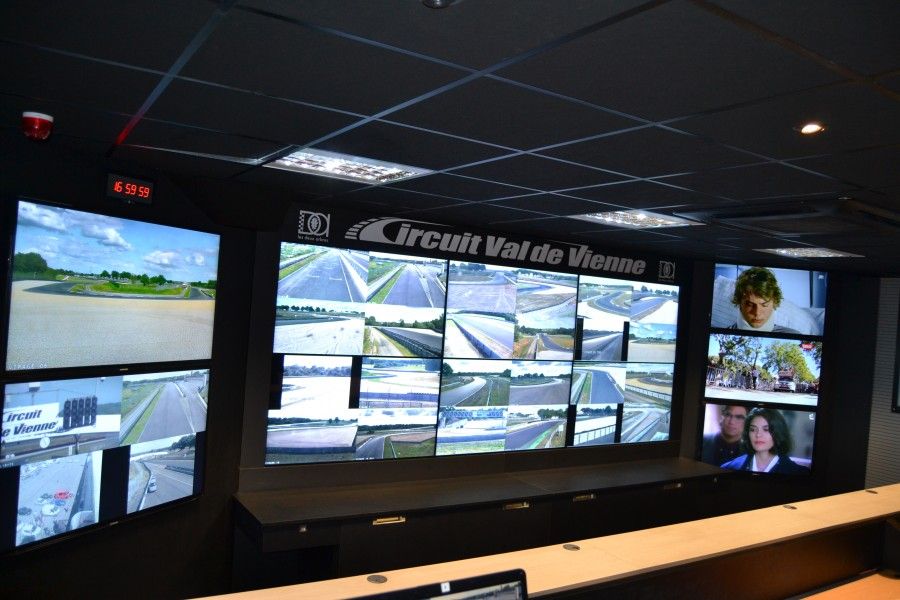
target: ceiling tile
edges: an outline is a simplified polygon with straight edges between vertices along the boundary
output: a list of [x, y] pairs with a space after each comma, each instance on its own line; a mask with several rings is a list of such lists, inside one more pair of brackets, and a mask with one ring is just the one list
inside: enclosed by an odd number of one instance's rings
[[385, 187], [388, 189], [392, 188], [407, 190], [472, 201], [481, 201], [529, 192], [517, 187], [490, 182], [482, 181], [449, 173], [436, 173], [428, 176], [415, 178]]
[[219, 132], [241, 135], [281, 143], [285, 145], [304, 145], [334, 130], [339, 129], [359, 120], [341, 113], [313, 108], [292, 102], [220, 87], [175, 80], [148, 111], [146, 117], [215, 130]]
[[[416, 213], [421, 218], [426, 218], [431, 221], [449, 224], [454, 224], [483, 229], [493, 224], [514, 219], [524, 219], [544, 216], [543, 214], [527, 210], [494, 206], [487, 204], [481, 204], [466, 210], [461, 210], [459, 206], [437, 207], [422, 210]], [[503, 232], [514, 233], [510, 228], [504, 228]]]
[[891, 147], [857, 151], [796, 161], [793, 163], [803, 168], [826, 174], [854, 185], [869, 188], [876, 188], [900, 185], [900, 145]]
[[[48, 0], [39, 4], [45, 20], [22, 22], [21, 14], [36, 3], [10, 0], [0, 6], [0, 47], [6, 68], [0, 71], [0, 159], [3, 163], [3, 189], [17, 195], [26, 181], [34, 194], [96, 194], [94, 182], [75, 184], [81, 172], [109, 169], [169, 177], [219, 224], [269, 227], [289, 201], [485, 228], [508, 235], [529, 235], [708, 259], [728, 251], [746, 257], [750, 249], [821, 238], [840, 250], [865, 249], [866, 261], [821, 263], [872, 274], [900, 273], [900, 234], [890, 225], [899, 215], [900, 77], [895, 1], [882, 0], [860, 3], [754, 0], [592, 2], [587, 0], [463, 0], [444, 10], [429, 10], [417, 0], [238, 0], [162, 0], [158, 3]], [[207, 158], [121, 146], [105, 156], [133, 116], [143, 117], [126, 141], [210, 154], [254, 157], [305, 145], [438, 170], [434, 174], [379, 187]], [[841, 195], [851, 197], [866, 215], [828, 215], [780, 224], [782, 236], [717, 225], [645, 233], [607, 229], [549, 214], [631, 208], [686, 215], [726, 214], [775, 206], [832, 206]], [[42, 145], [25, 140], [17, 126], [22, 110], [45, 111], [57, 117], [54, 135]], [[156, 99], [153, 93], [178, 56], [190, 57], [192, 39], [199, 49]], [[799, 137], [792, 127], [813, 116], [827, 122], [821, 136]], [[839, 69], [848, 68], [871, 77], [844, 81]], [[53, 165], [54, 178], [43, 176], [45, 160]], [[122, 23], [143, 23], [141, 30], [123, 28]], [[767, 265], [778, 258], [758, 255]]]
[[706, 141], [693, 135], [678, 133], [660, 128], [651, 127], [564, 146], [541, 152], [542, 154], [623, 173], [635, 177], [647, 177], [712, 169], [758, 162], [758, 159], [744, 153]]
[[566, 195], [598, 201], [623, 208], [638, 209], [651, 209], [657, 207], [669, 207], [702, 204], [715, 204], [728, 203], [728, 201], [713, 197], [705, 193], [680, 188], [682, 183], [672, 181], [668, 178], [658, 183], [651, 181], [629, 181], [568, 191]]
[[634, 115], [654, 120], [666, 119], [835, 81], [838, 77], [825, 69], [689, 3], [670, 2], [501, 71], [499, 75], [555, 91]]
[[[146, 146], [165, 149], [224, 156], [242, 159], [256, 159], [281, 149], [281, 145], [245, 137], [215, 133], [194, 128], [176, 126], [144, 119], [137, 124], [126, 140], [126, 144], [134, 146]], [[244, 164], [243, 169], [248, 168]]]
[[755, 166], [720, 170], [667, 178], [666, 182], [707, 193], [743, 200], [776, 197], [824, 194], [838, 194], [853, 187], [838, 181], [818, 176], [777, 164], [765, 164]]
[[[897, 117], [898, 103], [865, 86], [857, 85], [840, 85], [802, 92], [785, 97], [680, 121], [675, 125], [680, 129], [706, 136], [719, 142], [736, 146], [776, 159], [797, 158], [845, 151], [900, 142], [900, 121]], [[802, 136], [794, 128], [809, 121], [820, 121], [827, 129], [816, 136]]]
[[392, 115], [391, 119], [430, 129], [447, 132], [520, 150], [530, 149], [634, 126], [637, 122], [580, 104], [497, 81], [480, 79], [446, 92], [429, 101], [416, 104]]
[[159, 82], [159, 76], [135, 70], [88, 61], [29, 48], [11, 46], [0, 42], [0, 51], [4, 55], [3, 67], [0, 71], [0, 92], [18, 95], [37, 100], [44, 100], [81, 105], [87, 108], [118, 112], [130, 115], [136, 112]]
[[[752, 21], [802, 46], [839, 65], [850, 68], [862, 74], [874, 74], [900, 67], [900, 38], [897, 34], [897, 26], [900, 21], [900, 3], [890, 0], [869, 0], [865, 2], [820, 2], [807, 0], [787, 2], [750, 0], [711, 0], [725, 9]], [[890, 41], [888, 46], [871, 44], [872, 39]]]
[[501, 155], [502, 151], [490, 146], [465, 141], [401, 126], [377, 122], [372, 122], [332, 138], [315, 146], [320, 149], [433, 170], [440, 170], [483, 160]]
[[[641, 4], [641, 0], [618, 0], [614, 2], [586, 2], [582, 0], [500, 0], [459, 2], [449, 10], [432, 10], [413, 0], [343, 0], [339, 3], [332, 0], [245, 0], [240, 4], [286, 15], [302, 21], [373, 39], [379, 42], [478, 69], [484, 68], [528, 50], [550, 43], [563, 36]], [[461, 31], [466, 33], [461, 43]], [[468, 39], [478, 43], [464, 43]]]
[[118, 161], [123, 162], [129, 161], [137, 164], [146, 165], [164, 172], [177, 173], [187, 173], [192, 175], [213, 178], [228, 178], [244, 170], [246, 166], [238, 164], [198, 157], [194, 157], [162, 152], [127, 146], [121, 146], [116, 148], [113, 158]]
[[549, 194], [539, 194], [530, 196], [505, 200], [492, 201], [487, 205], [536, 211], [550, 215], [571, 215], [610, 210], [609, 205], [598, 202]]
[[334, 195], [348, 192], [360, 188], [361, 183], [332, 178], [310, 175], [273, 168], [260, 166], [245, 171], [235, 177], [236, 181], [259, 184], [293, 191], [305, 196], [320, 197], [330, 197]]
[[519, 155], [453, 171], [460, 175], [523, 186], [538, 191], [551, 191], [599, 184], [619, 180], [619, 177], [601, 171], [528, 155]]
[[232, 86], [250, 91], [323, 105], [367, 115], [386, 109], [462, 77], [462, 72], [407, 56], [323, 33], [293, 24], [232, 10], [181, 72], [186, 76]]
[[463, 201], [378, 186], [364, 189], [335, 196], [333, 200], [336, 205], [349, 206], [359, 202], [379, 203], [392, 206], [398, 210], [425, 210], [437, 207], [460, 206], [466, 204]]
[[45, 0], [36, 5], [33, 0], [4, 0], [0, 5], [0, 38], [21, 41], [46, 47], [163, 71], [167, 71], [194, 37], [215, 12], [216, 4], [203, 0], [154, 0], [137, 7], [132, 3], [119, 0]]

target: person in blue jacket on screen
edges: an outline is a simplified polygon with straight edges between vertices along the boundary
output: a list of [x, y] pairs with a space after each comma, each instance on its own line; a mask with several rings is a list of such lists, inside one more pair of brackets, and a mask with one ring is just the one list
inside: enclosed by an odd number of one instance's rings
[[742, 446], [745, 453], [738, 457], [721, 465], [723, 468], [746, 471], [791, 474], [809, 473], [809, 468], [793, 462], [789, 456], [793, 444], [786, 421], [778, 410], [767, 408], [755, 408], [747, 415], [742, 436]]
[[783, 296], [778, 282], [773, 272], [763, 267], [752, 267], [742, 272], [737, 278], [731, 302], [738, 308], [740, 315], [738, 319], [730, 328], [764, 332], [799, 333], [795, 330], [787, 327], [775, 324], [775, 312], [783, 300]]

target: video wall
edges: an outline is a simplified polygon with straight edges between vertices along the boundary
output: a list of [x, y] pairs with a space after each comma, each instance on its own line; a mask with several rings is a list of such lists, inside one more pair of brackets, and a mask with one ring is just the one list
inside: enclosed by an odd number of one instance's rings
[[274, 367], [281, 384], [269, 400], [265, 460], [267, 465], [391, 459], [534, 450], [621, 443], [655, 442], [669, 439], [679, 303], [679, 286], [506, 265], [297, 243], [280, 244], [273, 339]]
[[824, 272], [737, 265], [717, 264], [715, 269], [704, 395], [701, 460], [724, 468], [757, 473], [803, 475], [811, 473], [819, 399], [824, 329], [827, 277]]
[[219, 246], [219, 235], [22, 199], [9, 205], [8, 255], [10, 268], [4, 275], [2, 357], [3, 417], [0, 448], [0, 552], [28, 546], [195, 496], [202, 490]]

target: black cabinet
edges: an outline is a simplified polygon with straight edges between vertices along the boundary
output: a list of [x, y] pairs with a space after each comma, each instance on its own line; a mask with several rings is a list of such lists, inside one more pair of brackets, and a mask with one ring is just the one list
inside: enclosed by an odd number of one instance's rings
[[489, 506], [463, 508], [423, 513], [395, 514], [372, 518], [351, 520], [342, 525], [339, 546], [339, 575], [344, 576], [453, 560], [538, 546], [547, 545], [552, 503], [547, 501], [516, 500]]
[[610, 465], [542, 470], [368, 485], [244, 492], [235, 495], [235, 551], [233, 585], [235, 591], [402, 568], [561, 543], [703, 517], [724, 470], [687, 459], [663, 459]]

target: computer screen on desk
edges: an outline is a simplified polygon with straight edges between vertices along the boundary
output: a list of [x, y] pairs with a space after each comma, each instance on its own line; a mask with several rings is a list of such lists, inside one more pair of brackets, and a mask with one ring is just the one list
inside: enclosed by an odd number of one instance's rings
[[355, 600], [427, 600], [431, 599], [452, 600], [478, 600], [482, 599], [503, 600], [522, 600], [527, 598], [526, 577], [524, 570], [517, 569], [465, 578], [433, 583], [421, 586], [359, 597]]

